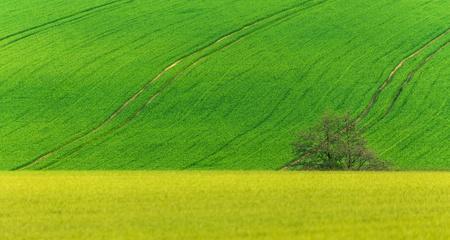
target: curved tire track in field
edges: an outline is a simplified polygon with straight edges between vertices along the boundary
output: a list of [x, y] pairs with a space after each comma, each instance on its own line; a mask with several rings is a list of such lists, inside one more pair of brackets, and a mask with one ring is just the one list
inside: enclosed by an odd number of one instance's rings
[[[155, 98], [159, 96], [162, 92], [170, 86], [172, 82], [189, 70], [211, 55], [217, 52], [225, 49], [237, 43], [245, 37], [259, 30], [269, 26], [276, 23], [279, 23], [299, 12], [295, 12], [289, 15], [284, 16], [278, 19], [275, 19], [267, 24], [253, 30], [243, 35], [228, 43], [220, 48], [202, 56], [197, 59], [179, 72], [165, 83], [164, 86], [153, 95], [136, 111], [122, 123], [106, 132], [87, 141], [82, 143], [78, 146], [74, 150], [58, 159], [60, 160], [71, 155], [72, 155], [80, 150], [85, 146], [95, 141], [114, 133], [127, 125], [134, 119], [149, 105], [153, 102]], [[215, 43], [219, 43], [223, 41], [232, 35], [228, 35], [214, 42]], [[233, 141], [249, 132], [254, 129], [254, 128], [241, 134], [233, 140]], [[56, 162], [45, 166], [42, 168], [46, 168], [56, 163]], [[224, 147], [223, 146], [220, 150], [211, 155], [211, 156], [216, 154], [221, 151]], [[251, 26], [247, 26], [243, 28], [244, 30], [258, 23], [255, 23]], [[317, 5], [310, 6], [301, 10], [316, 6]], [[184, 59], [181, 59], [177, 62], [177, 66], [178, 64]], [[164, 74], [161, 74], [156, 78], [160, 78]], [[264, 120], [260, 125], [267, 120]], [[322, 3], [327, 1], [323, 1]], [[139, 93], [143, 93], [143, 91]]]
[[[396, 66], [390, 73], [387, 79], [378, 87], [376, 92], [372, 95], [371, 99], [368, 104], [360, 114], [355, 118], [355, 122], [357, 123], [364, 119], [369, 113], [373, 108], [381, 94], [392, 81], [396, 75], [399, 70], [409, 61], [420, 54], [426, 49], [445, 36], [450, 33], [450, 28], [439, 35], [426, 43], [421, 47], [410, 55], [400, 61]], [[412, 71], [408, 73], [408, 77], [404, 80], [399, 88], [396, 93], [388, 108], [381, 118], [377, 120], [374, 124], [369, 125], [369, 128], [373, 126], [378, 122], [382, 120], [391, 110], [395, 104], [398, 99], [404, 88], [412, 79], [417, 71], [418, 71], [439, 52], [449, 44], [449, 42], [447, 42], [433, 52]], [[280, 167], [279, 170], [287, 170], [294, 167], [311, 154], [311, 152], [307, 152], [299, 158], [289, 162]]]
[[424, 60], [413, 70], [409, 72], [406, 78], [397, 90], [389, 106], [383, 114], [381, 118], [376, 121], [372, 126], [380, 121], [386, 117], [392, 110], [397, 101], [404, 89], [412, 80], [415, 76], [418, 71], [420, 70], [441, 51], [448, 46], [450, 42], [447, 42], [444, 44], [432, 53]]
[[62, 17], [57, 18], [53, 20], [25, 29], [19, 31], [14, 33], [9, 34], [0, 38], [0, 42], [10, 39], [12, 40], [0, 46], [1, 47], [5, 47], [12, 44], [29, 37], [39, 33], [53, 27], [72, 22], [86, 17], [96, 12], [101, 11], [113, 6], [117, 6], [130, 3], [135, 0], [115, 0], [109, 2], [88, 8]]
[[[220, 37], [216, 40], [203, 47], [196, 50], [179, 58], [169, 65], [154, 78], [147, 82], [133, 95], [128, 99], [103, 121], [92, 129], [76, 135], [53, 149], [42, 154], [28, 162], [11, 169], [14, 170], [22, 170], [27, 169], [49, 158], [69, 145], [85, 138], [101, 130], [114, 120], [122, 113], [156, 82], [171, 70], [190, 58], [205, 51], [207, 51], [211, 48], [212, 52], [204, 54], [200, 56], [177, 74], [164, 86], [147, 100], [142, 106], [122, 123], [108, 131], [104, 136], [124, 127], [143, 111], [164, 89], [166, 89], [171, 82], [186, 70], [194, 66], [199, 62], [210, 55], [225, 48], [230, 46], [236, 42], [258, 30], [288, 18], [302, 11], [322, 4], [329, 0], [324, 0], [315, 2], [314, 0], [309, 0], [257, 19], [247, 24]], [[231, 41], [223, 46], [218, 46], [217, 50], [212, 48], [224, 42], [229, 38], [242, 32], [244, 32], [242, 36], [238, 36], [237, 39]], [[86, 144], [81, 144], [75, 149], [79, 149]], [[261, 26], [257, 25], [262, 24], [266, 21], [269, 23]], [[314, 4], [307, 5], [312, 2]], [[247, 34], [244, 30], [248, 30]], [[251, 30], [254, 26], [255, 29]]]
[[387, 79], [377, 88], [376, 92], [372, 95], [371, 99], [368, 104], [363, 110], [356, 118], [355, 121], [359, 123], [362, 119], [366, 117], [378, 100], [378, 99], [381, 94], [392, 81], [393, 79], [396, 75], [399, 70], [409, 61], [418, 55], [434, 43], [445, 36], [449, 33], [450, 33], [450, 28], [449, 28], [439, 35], [426, 43], [421, 47], [410, 55], [400, 61], [400, 63], [396, 65], [396, 66], [390, 73]]

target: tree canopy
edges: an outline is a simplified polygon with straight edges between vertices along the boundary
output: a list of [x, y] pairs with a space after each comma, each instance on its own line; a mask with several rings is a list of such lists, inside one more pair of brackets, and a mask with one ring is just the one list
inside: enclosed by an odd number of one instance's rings
[[288, 165], [289, 168], [298, 168], [306, 170], [372, 170], [387, 169], [386, 164], [377, 157], [375, 153], [368, 148], [367, 143], [361, 131], [357, 126], [356, 122], [347, 114], [340, 116], [336, 115], [326, 114], [322, 119], [320, 123], [304, 131], [299, 132], [296, 141], [293, 143], [295, 155], [297, 159]]

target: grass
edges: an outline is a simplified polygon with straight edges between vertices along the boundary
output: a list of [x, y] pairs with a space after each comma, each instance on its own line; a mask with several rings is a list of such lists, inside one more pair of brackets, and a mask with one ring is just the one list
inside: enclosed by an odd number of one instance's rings
[[[447, 166], [450, 156], [449, 148], [450, 144], [450, 124], [448, 117], [450, 113], [450, 102], [447, 96], [450, 88], [450, 82], [443, 79], [450, 79], [450, 71], [448, 68], [448, 57], [450, 54], [450, 48], [446, 47], [437, 52], [432, 57], [427, 64], [417, 70], [408, 82], [408, 76], [402, 76], [401, 82], [405, 83], [403, 88], [398, 87], [402, 92], [390, 111], [382, 118], [375, 122], [376, 124], [370, 131], [370, 135], [373, 139], [374, 145], [382, 155], [391, 159], [401, 159], [409, 155], [410, 161], [399, 161], [397, 164], [399, 168], [405, 169], [409, 169], [414, 167], [424, 169], [432, 169], [436, 166]], [[374, 112], [384, 112], [388, 109], [378, 109]], [[392, 129], [397, 129], [397, 131], [392, 131]]]
[[[0, 48], [0, 160], [0, 169], [240, 169], [276, 169], [293, 159], [290, 144], [296, 131], [315, 123], [325, 111], [349, 112], [356, 117], [368, 106], [373, 96], [379, 93], [379, 97], [361, 122], [371, 146], [397, 169], [450, 169], [449, 130], [448, 73], [450, 34], [444, 34], [450, 27], [449, 2], [444, 0], [432, 1], [421, 0], [399, 1], [317, 0], [255, 1], [234, 0], [193, 2], [179, 0], [163, 1], [76, 1], [48, 0], [36, 2], [6, 0], [0, 3]], [[388, 78], [398, 65], [399, 69], [393, 78]], [[389, 83], [379, 91], [384, 81]]]
[[396, 172], [392, 173], [314, 172], [295, 173], [283, 172], [158, 172], [42, 172], [0, 173], [0, 206], [0, 239], [181, 239], [401, 239], [446, 239], [450, 237], [449, 225], [450, 215], [450, 174], [445, 172]]

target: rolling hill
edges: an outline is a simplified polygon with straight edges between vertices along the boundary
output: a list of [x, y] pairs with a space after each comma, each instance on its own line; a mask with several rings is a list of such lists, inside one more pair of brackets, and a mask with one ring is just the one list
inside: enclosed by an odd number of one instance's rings
[[0, 5], [0, 170], [45, 169], [277, 169], [293, 159], [290, 145], [297, 131], [313, 124], [327, 111], [351, 113], [364, 129], [370, 145], [396, 168], [408, 170], [423, 169], [437, 170], [450, 169], [450, 101], [450, 48], [450, 2], [446, 0], [359, 1], [355, 0], [284, 0], [161, 1], [125, 0], [65, 1], [61, 0], [21, 1], [4, 0]]

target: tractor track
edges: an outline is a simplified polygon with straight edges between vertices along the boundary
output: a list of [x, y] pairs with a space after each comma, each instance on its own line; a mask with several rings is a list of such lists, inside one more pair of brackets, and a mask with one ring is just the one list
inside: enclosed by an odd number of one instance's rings
[[400, 61], [396, 66], [390, 73], [387, 79], [378, 87], [376, 91], [372, 96], [368, 104], [367, 105], [360, 114], [356, 117], [355, 121], [358, 123], [359, 122], [367, 116], [377, 102], [379, 97], [381, 94], [392, 81], [395, 76], [396, 76], [398, 71], [409, 61], [418, 55], [434, 43], [440, 39], [444, 37], [449, 33], [450, 33], [450, 28], [449, 28], [439, 35], [426, 43], [417, 50], [405, 58]]
[[[133, 120], [149, 105], [165, 90], [169, 87], [173, 81], [174, 81], [186, 72], [190, 70], [211, 55], [219, 51], [224, 50], [239, 42], [241, 40], [247, 36], [274, 23], [278, 23], [278, 21], [282, 21], [293, 16], [291, 15], [284, 17], [280, 19], [275, 19], [274, 22], [271, 22], [267, 25], [265, 25], [239, 37], [233, 41], [225, 45], [221, 48], [210, 53], [202, 56], [186, 67], [165, 83], [163, 87], [153, 95], [136, 111], [122, 123], [116, 127], [111, 129], [105, 133], [102, 134], [81, 144], [75, 148], [75, 150], [70, 152], [69, 154], [65, 154], [61, 159], [69, 156], [74, 154], [80, 150], [85, 146], [95, 141], [112, 134], [126, 126]], [[216, 41], [215, 43], [219, 43], [226, 39], [229, 35]], [[237, 137], [234, 140], [248, 133], [251, 131], [247, 131], [243, 134], [241, 134]], [[230, 144], [227, 144], [220, 149], [223, 149]], [[214, 155], [222, 150], [219, 150], [213, 154]], [[182, 60], [179, 60], [178, 64]]]
[[[328, 1], [329, 0], [324, 0], [316, 2], [313, 0], [309, 0], [304, 2], [257, 19], [247, 24], [220, 37], [216, 40], [194, 51], [179, 58], [169, 65], [154, 78], [147, 82], [133, 95], [120, 106], [108, 117], [103, 121], [92, 129], [76, 135], [53, 149], [42, 154], [28, 162], [11, 169], [12, 170], [22, 170], [27, 169], [49, 158], [69, 145], [85, 138], [101, 130], [114, 120], [146, 91], [156, 82], [160, 79], [167, 73], [191, 57], [195, 57], [196, 54], [199, 54], [212, 48], [231, 37], [242, 32], [245, 33], [223, 46], [220, 46], [216, 49], [212, 49], [212, 52], [204, 54], [199, 57], [169, 80], [167, 84], [154, 94], [136, 111], [122, 123], [108, 131], [107, 131], [105, 135], [109, 134], [125, 126], [141, 113], [147, 106], [169, 86], [171, 82], [186, 70], [196, 65], [203, 59], [216, 52], [220, 51], [247, 36], [257, 31], [289, 18], [304, 10], [320, 5]], [[86, 144], [77, 145], [78, 150]], [[252, 27], [256, 28], [248, 32], [244, 32]], [[262, 24], [267, 20], [267, 24]], [[314, 4], [307, 5], [312, 2]], [[263, 26], [257, 26], [261, 24]]]
[[53, 20], [13, 33], [7, 35], [0, 38], [0, 42], [5, 41], [12, 39], [6, 43], [0, 46], [1, 47], [5, 47], [42, 32], [44, 31], [60, 25], [73, 22], [79, 20], [83, 19], [95, 13], [109, 8], [114, 6], [119, 7], [122, 5], [127, 4], [134, 2], [134, 0], [116, 0], [109, 2], [88, 8], [62, 17], [57, 18]]
[[381, 118], [377, 119], [377, 121], [369, 126], [369, 128], [373, 126], [379, 122], [387, 116], [392, 110], [394, 106], [398, 100], [403, 91], [406, 87], [413, 79], [418, 71], [420, 70], [431, 60], [440, 52], [449, 45], [450, 42], [447, 42], [441, 46], [436, 50], [433, 52], [415, 68], [415, 69], [408, 73], [407, 77], [405, 79], [397, 90], [390, 104], [386, 110], [381, 117]]
[[[436, 42], [444, 37], [450, 33], [450, 27], [442, 33], [427, 42], [418, 49], [408, 56], [400, 61], [396, 66], [390, 73], [387, 79], [378, 87], [376, 92], [372, 96], [368, 104], [359, 115], [355, 118], [354, 122], [358, 123], [364, 119], [369, 113], [377, 102], [379, 97], [386, 88], [391, 83], [398, 72], [406, 63], [413, 59], [425, 50]], [[409, 72], [407, 77], [401, 84], [393, 98], [389, 106], [380, 118], [374, 123], [363, 129], [364, 130], [370, 127], [372, 127], [390, 113], [393, 107], [397, 101], [407, 84], [414, 78], [415, 74], [439, 52], [445, 48], [450, 43], [448, 40], [447, 42], [434, 51], [430, 54], [415, 68], [410, 72]], [[277, 170], [287, 170], [297, 165], [304, 159], [309, 156], [313, 152], [307, 152], [298, 158], [283, 165]]]

